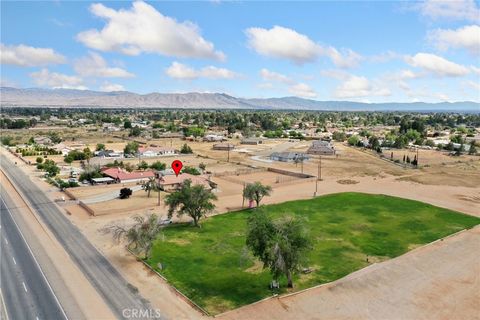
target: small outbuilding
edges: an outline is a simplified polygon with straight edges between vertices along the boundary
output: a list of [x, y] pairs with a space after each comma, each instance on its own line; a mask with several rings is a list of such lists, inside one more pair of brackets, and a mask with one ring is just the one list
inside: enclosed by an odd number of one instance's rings
[[235, 145], [228, 143], [217, 143], [219, 144], [214, 144], [213, 147], [214, 150], [221, 150], [225, 151], [232, 150], [235, 148]]

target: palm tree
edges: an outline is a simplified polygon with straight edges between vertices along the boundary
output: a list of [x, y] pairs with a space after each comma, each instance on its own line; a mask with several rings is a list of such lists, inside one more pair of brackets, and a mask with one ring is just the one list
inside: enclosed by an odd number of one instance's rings
[[211, 202], [217, 199], [216, 195], [202, 185], [191, 185], [191, 180], [187, 179], [179, 190], [168, 195], [165, 200], [165, 204], [169, 206], [168, 214], [170, 218], [176, 210], [178, 216], [186, 214], [192, 218], [194, 226], [201, 227], [198, 223], [200, 219], [215, 208], [215, 205]]
[[157, 191], [158, 187], [158, 185], [154, 177], [150, 177], [148, 180], [142, 183], [142, 189], [143, 189], [147, 192], [147, 196], [149, 199], [152, 190], [155, 191]]
[[260, 182], [253, 182], [255, 183], [247, 184], [243, 192], [243, 197], [246, 198], [251, 201], [255, 201], [256, 203], [257, 208], [264, 196], [270, 196], [272, 190], [271, 186], [261, 184]]

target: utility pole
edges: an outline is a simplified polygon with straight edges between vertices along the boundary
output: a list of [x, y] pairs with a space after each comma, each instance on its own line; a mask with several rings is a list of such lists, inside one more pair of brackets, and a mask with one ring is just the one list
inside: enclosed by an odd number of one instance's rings
[[418, 168], [419, 158], [419, 149], [417, 146], [417, 158], [416, 156], [417, 160], [416, 165]]
[[160, 202], [161, 198], [160, 194], [161, 192], [160, 181], [160, 177], [159, 175], [157, 187], [158, 197], [158, 204], [156, 205], [160, 206]]
[[319, 156], [319, 160], [318, 171], [318, 178], [321, 182], [322, 178], [321, 176], [322, 172], [322, 167], [321, 169], [322, 164], [321, 160], [321, 156]]
[[227, 144], [227, 162], [229, 162], [230, 148], [229, 144]]
[[243, 185], [242, 198], [242, 209], [244, 208], [244, 204], [245, 200], [244, 193], [246, 186], [245, 181]]

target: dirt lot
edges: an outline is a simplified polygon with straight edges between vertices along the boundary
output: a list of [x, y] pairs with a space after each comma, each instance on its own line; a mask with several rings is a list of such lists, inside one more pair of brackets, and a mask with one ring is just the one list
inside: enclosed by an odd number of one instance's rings
[[[430, 247], [426, 252], [416, 251], [383, 264], [378, 264], [378, 269], [365, 271], [359, 279], [355, 273], [334, 286], [302, 293], [293, 297], [257, 304], [259, 309], [239, 310], [225, 317], [236, 319], [256, 317], [262, 314], [278, 315], [269, 318], [290, 319], [292, 314], [302, 315], [306, 318], [316, 318], [319, 313], [328, 318], [387, 318], [394, 312], [399, 312], [394, 303], [405, 303], [404, 313], [397, 313], [403, 318], [422, 318], [449, 319], [456, 312], [462, 312], [458, 318], [467, 318], [473, 307], [472, 300], [478, 301], [479, 283], [479, 261], [470, 258], [472, 244], [478, 246], [479, 231], [477, 227], [476, 231]], [[470, 156], [452, 157], [433, 151], [420, 150], [421, 169], [407, 169], [379, 159], [375, 156], [336, 143], [339, 154], [335, 156], [322, 157], [321, 173], [322, 181], [290, 184], [272, 184], [273, 190], [272, 196], [264, 199], [263, 203], [275, 203], [312, 197], [317, 189], [317, 195], [348, 191], [387, 194], [421, 201], [474, 215], [480, 216], [480, 158]], [[124, 248], [112, 242], [110, 238], [99, 233], [99, 228], [111, 223], [128, 223], [130, 215], [151, 212], [165, 215], [166, 209], [163, 205], [156, 207], [156, 193], [148, 200], [144, 191], [139, 191], [129, 200], [112, 200], [97, 206], [113, 211], [118, 207], [133, 209], [124, 213], [91, 217], [75, 204], [68, 207], [72, 219], [89, 238], [135, 286], [139, 288], [142, 295], [164, 310], [166, 315], [179, 319], [196, 319], [201, 315], [170, 291], [169, 287], [142, 267], [135, 259], [125, 254]], [[302, 166], [291, 163], [272, 162], [267, 163], [251, 159], [253, 152], [230, 152], [230, 163], [226, 163], [226, 152], [211, 150], [212, 143], [186, 142], [196, 151], [210, 159], [190, 156], [181, 159], [187, 165], [197, 166], [201, 161], [207, 164], [207, 170], [214, 172], [232, 171], [251, 165], [258, 167], [272, 167], [300, 172]], [[220, 178], [213, 178], [219, 184], [215, 214], [242, 208], [242, 185]], [[268, 149], [288, 147], [291, 151], [304, 151], [309, 146], [306, 142], [288, 145], [282, 139], [259, 146], [237, 146], [240, 148], [268, 155]], [[312, 159], [305, 162], [303, 168], [305, 173], [318, 175], [319, 159]], [[260, 175], [254, 174], [246, 179], [265, 181]], [[185, 142], [174, 138], [173, 145], [179, 147]], [[428, 317], [427, 310], [438, 316]], [[388, 291], [398, 286], [403, 290]], [[99, 193], [103, 187], [90, 192]], [[321, 312], [316, 306], [323, 306]], [[455, 245], [446, 245], [454, 241]]]

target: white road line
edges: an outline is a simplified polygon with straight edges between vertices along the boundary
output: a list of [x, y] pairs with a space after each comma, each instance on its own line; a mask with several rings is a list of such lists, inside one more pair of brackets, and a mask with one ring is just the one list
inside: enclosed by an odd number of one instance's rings
[[36, 320], [39, 320], [38, 316], [37, 318], [36, 316]]
[[12, 258], [15, 265], [17, 264], [15, 258], [13, 256]]
[[[3, 308], [5, 314], [6, 320], [9, 320], [9, 317], [6, 306], [3, 296], [1, 289], [0, 287], [0, 299], [2, 304], [2, 308]], [[1, 311], [0, 313], [1, 315]]]
[[4, 237], [4, 239], [6, 243], [7, 245], [8, 243], [8, 241], [6, 237]]
[[19, 227], [15, 220], [8, 209], [8, 207], [3, 199], [4, 198], [0, 198], [2, 202], [7, 210], [6, 210], [12, 219], [12, 220], [28, 249], [42, 275], [42, 276], [46, 282], [55, 299], [55, 300], [60, 308], [64, 317], [68, 320], [69, 319], [66, 314], [64, 310], [52, 288], [42, 269], [39, 264], [30, 247]]
[[25, 292], [28, 292], [27, 288], [24, 282], [22, 282]]

